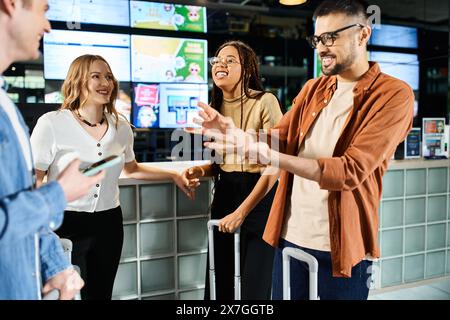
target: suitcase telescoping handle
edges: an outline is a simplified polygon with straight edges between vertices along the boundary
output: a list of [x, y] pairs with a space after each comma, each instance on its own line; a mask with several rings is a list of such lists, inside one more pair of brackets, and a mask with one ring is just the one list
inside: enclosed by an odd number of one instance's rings
[[297, 248], [287, 247], [282, 250], [283, 268], [283, 300], [290, 300], [290, 295], [291, 291], [290, 284], [290, 259], [291, 257], [308, 264], [309, 272], [309, 296], [310, 300], [318, 300], [318, 262], [316, 258], [302, 250]]
[[[60, 241], [64, 252], [70, 263], [71, 261], [71, 257], [73, 248], [73, 244], [71, 240], [69, 239], [64, 238], [60, 238]], [[42, 300], [57, 300], [59, 299], [60, 293], [58, 289], [54, 289], [47, 293], [44, 297], [43, 295]], [[81, 300], [81, 296], [79, 291], [75, 296], [73, 300]], [[77, 273], [81, 275], [81, 272], [79, 267], [77, 266], [73, 266], [73, 267]]]
[[[42, 300], [58, 300], [60, 295], [60, 293], [58, 289], [54, 289], [52, 290], [44, 296], [43, 295]], [[81, 300], [81, 296], [79, 291], [78, 294], [77, 292], [72, 300]], [[73, 266], [73, 267], [78, 274], [81, 274], [78, 266]]]
[[[207, 224], [208, 229], [209, 249], [209, 272], [210, 290], [210, 294], [211, 300], [216, 300], [215, 275], [214, 250], [214, 227], [218, 227], [220, 220], [210, 220]], [[240, 263], [240, 227], [234, 231], [234, 255], [235, 253], [234, 262], [235, 271], [234, 278], [234, 296], [235, 300], [241, 300], [241, 286]]]
[[[42, 300], [59, 300], [60, 293], [58, 289], [54, 289], [49, 292], [49, 293], [44, 296], [43, 296]], [[72, 300], [81, 300], [81, 298], [80, 293], [77, 293]]]
[[42, 300], [58, 300], [59, 298], [59, 291], [58, 289], [54, 289], [42, 297]]

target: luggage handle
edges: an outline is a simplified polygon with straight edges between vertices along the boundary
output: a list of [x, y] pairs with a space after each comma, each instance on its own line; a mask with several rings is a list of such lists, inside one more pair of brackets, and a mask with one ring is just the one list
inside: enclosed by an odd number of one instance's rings
[[[58, 289], [54, 289], [52, 290], [42, 297], [42, 300], [59, 300], [60, 294], [60, 290]], [[77, 292], [72, 300], [81, 300], [81, 296], [79, 291], [78, 294]], [[80, 274], [80, 270], [78, 266], [73, 266], [73, 267], [78, 274]]]
[[309, 272], [309, 296], [310, 300], [319, 300], [318, 293], [318, 263], [317, 259], [313, 256], [298, 248], [287, 247], [282, 250], [283, 268], [283, 300], [290, 300], [291, 293], [290, 282], [290, 259], [291, 257], [308, 264]]
[[[59, 238], [60, 242], [62, 246], [64, 252], [70, 263], [71, 261], [71, 255], [73, 248], [73, 244], [71, 240], [66, 238]], [[44, 296], [43, 295], [42, 300], [58, 300], [60, 296], [60, 294], [59, 289], [53, 289]], [[81, 300], [81, 296], [79, 291], [78, 294], [77, 292], [72, 300]], [[81, 272], [79, 267], [75, 265], [73, 265], [74, 270], [81, 276]]]
[[[216, 300], [215, 279], [215, 274], [214, 251], [214, 232], [213, 234], [214, 227], [219, 227], [220, 220], [209, 220], [207, 224], [208, 231], [209, 247], [209, 270], [210, 290], [210, 294], [211, 300]], [[234, 250], [235, 254], [234, 265], [235, 270], [234, 281], [234, 294], [235, 300], [241, 300], [241, 286], [240, 263], [240, 227], [234, 231]]]

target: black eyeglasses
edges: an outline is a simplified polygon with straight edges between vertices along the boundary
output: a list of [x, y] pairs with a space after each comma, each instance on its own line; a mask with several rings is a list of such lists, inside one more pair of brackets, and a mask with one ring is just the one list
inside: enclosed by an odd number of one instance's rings
[[328, 32], [324, 33], [319, 36], [315, 36], [315, 35], [307, 37], [306, 40], [308, 41], [312, 48], [316, 49], [320, 41], [324, 46], [329, 47], [333, 46], [334, 43], [338, 36], [338, 33], [351, 28], [354, 27], [364, 28], [365, 26], [361, 24], [357, 23], [337, 30], [332, 32]]

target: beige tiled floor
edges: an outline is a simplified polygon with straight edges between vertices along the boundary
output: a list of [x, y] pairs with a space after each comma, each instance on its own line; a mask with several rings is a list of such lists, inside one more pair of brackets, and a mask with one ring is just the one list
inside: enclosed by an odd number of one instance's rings
[[450, 300], [450, 280], [438, 280], [438, 281], [428, 284], [415, 287], [396, 290], [391, 291], [377, 294], [369, 294], [369, 300]]

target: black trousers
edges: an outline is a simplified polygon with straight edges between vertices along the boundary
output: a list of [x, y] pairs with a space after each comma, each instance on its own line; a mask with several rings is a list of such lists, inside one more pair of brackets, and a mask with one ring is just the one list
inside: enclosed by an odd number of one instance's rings
[[[276, 189], [276, 184], [272, 189], [247, 217], [241, 227], [241, 243], [240, 247], [241, 253], [241, 299], [246, 300], [269, 300], [271, 296], [271, 287], [274, 250], [269, 244], [262, 240], [262, 236]], [[221, 171], [218, 180], [215, 185], [214, 199], [211, 208], [211, 219], [220, 219], [233, 212], [245, 199], [251, 192], [261, 176], [260, 174], [235, 172], [229, 173]], [[221, 300], [234, 300], [234, 234], [222, 233], [215, 229], [214, 234], [215, 265], [216, 283], [216, 299]], [[205, 285], [205, 299], [210, 299], [208, 260]]]
[[62, 226], [55, 232], [62, 238], [68, 238], [73, 242], [72, 263], [80, 267], [82, 277], [85, 282], [85, 286], [81, 289], [81, 296], [83, 300], [111, 300], [115, 277], [117, 272], [121, 254], [123, 242], [123, 225], [122, 212], [120, 207], [104, 211], [94, 212], [83, 212], [65, 211], [64, 220]]

